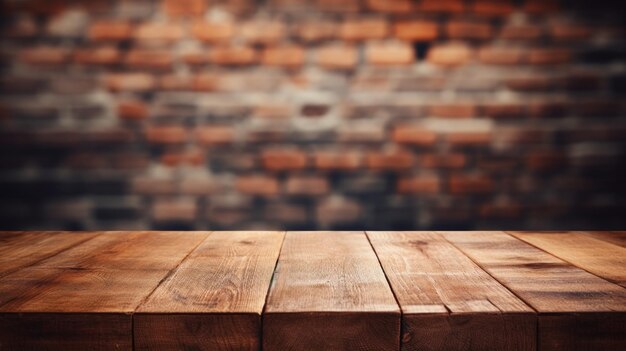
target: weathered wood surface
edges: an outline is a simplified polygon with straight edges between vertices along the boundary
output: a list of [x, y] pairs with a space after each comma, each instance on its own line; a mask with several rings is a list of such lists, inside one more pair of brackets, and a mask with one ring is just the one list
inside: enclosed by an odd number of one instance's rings
[[474, 263], [439, 234], [426, 232], [367, 232], [368, 236], [375, 250], [403, 312], [402, 350], [512, 350], [536, 350], [536, 316], [533, 310]]
[[626, 288], [626, 248], [607, 242], [583, 232], [536, 233], [530, 232], [508, 232], [512, 235], [561, 259], [587, 271]]
[[36, 263], [43, 260], [92, 238], [97, 234], [92, 235], [84, 233], [60, 232], [0, 232], [0, 277], [4, 276], [19, 269]]
[[162, 350], [166, 349], [195, 350], [258, 350], [260, 346], [261, 316], [266, 297], [284, 236], [284, 232], [213, 232], [154, 292], [137, 311], [135, 318], [135, 347], [139, 350]]
[[132, 350], [132, 327], [131, 314], [136, 308], [158, 285], [168, 272], [178, 266], [182, 259], [206, 237], [207, 233], [195, 232], [129, 232], [125, 233], [102, 233], [83, 243], [49, 258], [0, 278], [0, 342], [4, 350], [40, 350], [44, 349], [65, 350]]
[[398, 350], [400, 341], [400, 311], [375, 254], [364, 232], [287, 232], [266, 305], [263, 323], [263, 349], [268, 351], [309, 350]]
[[511, 232], [287, 232], [0, 232], [0, 350], [363, 350], [619, 350], [626, 349], [626, 290], [623, 285], [626, 232]]
[[476, 232], [472, 233], [444, 232], [445, 237], [489, 273], [538, 312], [538, 350], [626, 350], [626, 290], [620, 286], [609, 282], [570, 264], [503, 232]]

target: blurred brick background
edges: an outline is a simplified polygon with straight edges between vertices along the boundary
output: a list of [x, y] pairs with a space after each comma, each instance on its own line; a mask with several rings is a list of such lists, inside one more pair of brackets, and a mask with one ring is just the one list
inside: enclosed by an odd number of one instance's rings
[[626, 58], [623, 7], [607, 1], [359, 0], [216, 0], [112, 1], [3, 0], [0, 60], [0, 229], [278, 229], [469, 229], [484, 228], [529, 229], [624, 228], [626, 224]]

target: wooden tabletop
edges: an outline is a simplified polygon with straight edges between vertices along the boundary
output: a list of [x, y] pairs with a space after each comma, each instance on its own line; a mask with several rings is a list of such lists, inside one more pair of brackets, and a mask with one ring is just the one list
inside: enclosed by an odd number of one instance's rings
[[131, 232], [0, 232], [0, 350], [436, 350], [626, 350], [626, 232], [161, 232], [135, 231]]

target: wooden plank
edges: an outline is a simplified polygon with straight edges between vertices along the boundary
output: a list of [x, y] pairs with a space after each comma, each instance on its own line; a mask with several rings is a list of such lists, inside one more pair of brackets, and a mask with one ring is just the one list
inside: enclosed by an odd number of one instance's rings
[[186, 259], [154, 292], [137, 310], [134, 323], [135, 346], [137, 350], [258, 350], [260, 346], [261, 316], [266, 297], [284, 236], [284, 232], [214, 232], [199, 246]]
[[537, 321], [534, 311], [437, 233], [427, 232], [367, 232], [402, 310], [403, 333], [402, 338], [402, 350], [465, 350], [469, 348], [477, 350], [535, 350]]
[[263, 350], [395, 350], [399, 349], [400, 327], [400, 311], [382, 270], [364, 232], [288, 232], [285, 238], [263, 316]]
[[15, 232], [0, 232], [0, 277], [4, 276], [19, 269], [38, 262], [79, 244], [95, 236], [80, 232]]
[[585, 233], [597, 239], [601, 240], [626, 248], [626, 231], [587, 231]]
[[579, 232], [542, 233], [531, 232], [507, 232], [510, 234], [580, 268], [620, 285], [626, 288], [626, 248], [597, 239], [585, 233]]
[[626, 349], [626, 291], [621, 287], [571, 265], [541, 250], [502, 232], [443, 232], [444, 237], [470, 257], [474, 261], [538, 312], [538, 350], [611, 350]]
[[7, 349], [26, 350], [39, 350], [42, 344], [49, 350], [128, 350], [132, 348], [132, 312], [158, 285], [161, 280], [193, 249], [207, 236], [208, 232], [127, 232], [123, 233], [103, 233], [81, 244], [29, 267], [21, 269], [0, 279], [0, 340], [0, 344]]

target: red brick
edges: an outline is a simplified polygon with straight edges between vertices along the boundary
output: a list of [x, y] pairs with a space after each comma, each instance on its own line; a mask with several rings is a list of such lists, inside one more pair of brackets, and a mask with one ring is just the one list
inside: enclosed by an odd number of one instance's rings
[[253, 108], [252, 116], [265, 119], [272, 120], [281, 120], [286, 119], [293, 115], [293, 110], [292, 105], [288, 103], [278, 102], [265, 102], [258, 105]]
[[171, 52], [163, 50], [139, 49], [134, 49], [129, 51], [125, 59], [125, 64], [132, 68], [137, 68], [158, 69], [162, 70], [171, 69], [173, 65], [173, 57]]
[[328, 180], [324, 177], [318, 176], [291, 176], [286, 180], [285, 190], [287, 194], [292, 195], [309, 195], [307, 196], [323, 195], [328, 193], [330, 188]]
[[133, 193], [148, 195], [163, 195], [174, 194], [177, 190], [176, 184], [172, 178], [165, 177], [161, 178], [145, 176], [140, 176], [133, 179], [131, 183], [131, 188]]
[[118, 102], [117, 113], [118, 117], [123, 119], [134, 120], [142, 120], [148, 117], [148, 107], [143, 101], [139, 100], [126, 100]]
[[485, 146], [490, 144], [493, 136], [491, 132], [457, 132], [445, 135], [445, 141], [453, 146]]
[[209, 58], [210, 62], [221, 65], [241, 66], [254, 64], [259, 62], [259, 56], [257, 52], [254, 48], [247, 46], [220, 46], [212, 48], [209, 54]]
[[148, 22], [140, 25], [135, 31], [134, 38], [140, 41], [155, 42], [162, 42], [169, 43], [177, 41], [183, 37], [183, 28], [178, 24], [170, 23]]
[[219, 89], [221, 79], [219, 75], [214, 73], [206, 72], [208, 73], [203, 73], [193, 76], [193, 89], [196, 91], [215, 91]]
[[241, 193], [245, 194], [261, 196], [274, 196], [278, 194], [279, 190], [279, 186], [278, 182], [276, 178], [267, 176], [259, 175], [251, 175], [247, 176], [241, 176], [237, 178], [235, 185], [236, 190]]
[[522, 207], [517, 203], [506, 203], [502, 204], [484, 204], [480, 206], [479, 212], [479, 216], [484, 218], [497, 219], [512, 219], [519, 218], [522, 214]]
[[449, 189], [452, 194], [472, 194], [489, 193], [494, 190], [494, 184], [491, 178], [484, 175], [471, 175], [457, 174], [451, 176], [449, 180]]
[[181, 91], [182, 90], [193, 90], [193, 78], [189, 76], [183, 76], [176, 74], [165, 74], [160, 77], [159, 81], [159, 85], [160, 89], [167, 90]]
[[551, 14], [556, 13], [560, 11], [560, 7], [557, 0], [526, 0], [524, 4], [523, 10], [529, 13], [534, 14]]
[[587, 26], [581, 24], [563, 23], [554, 23], [550, 28], [549, 32], [552, 37], [556, 40], [567, 41], [579, 41], [587, 39], [591, 36], [592, 32], [591, 28]]
[[145, 136], [146, 140], [150, 143], [157, 144], [180, 144], [186, 142], [188, 138], [188, 134], [186, 129], [180, 126], [150, 126], [145, 129]]
[[449, 66], [455, 66], [467, 63], [471, 58], [472, 54], [471, 50], [467, 45], [458, 43], [453, 43], [451, 44], [444, 44], [435, 46], [429, 50], [427, 57], [428, 61], [436, 65]]
[[465, 11], [465, 8], [463, 0], [421, 0], [417, 6], [418, 12], [424, 12], [447, 13], [461, 13]]
[[164, 12], [169, 16], [175, 17], [178, 16], [199, 16], [203, 15], [206, 10], [207, 6], [207, 0], [163, 0], [162, 7]]
[[404, 21], [396, 22], [394, 26], [394, 34], [398, 39], [410, 41], [431, 41], [437, 39], [439, 32], [437, 23], [433, 21], [419, 20], [412, 20], [410, 21]]
[[391, 137], [394, 142], [398, 143], [415, 145], [426, 146], [431, 146], [435, 144], [437, 140], [437, 134], [429, 130], [419, 126], [404, 125], [400, 125], [393, 129]]
[[351, 223], [353, 224], [361, 218], [363, 210], [360, 204], [355, 201], [342, 197], [330, 197], [317, 204], [316, 210], [316, 219], [320, 226], [325, 227], [336, 225]]
[[339, 30], [339, 38], [346, 41], [359, 41], [385, 38], [389, 31], [389, 24], [384, 18], [363, 18], [361, 19], [348, 19], [341, 24]]
[[515, 76], [504, 80], [504, 84], [511, 89], [516, 91], [531, 92], [540, 92], [552, 90], [556, 87], [556, 83], [554, 79], [547, 75], [543, 74], [530, 74], [526, 73], [521, 75]]
[[385, 66], [404, 65], [408, 65], [413, 63], [415, 59], [413, 49], [411, 45], [404, 43], [369, 43], [366, 48], [366, 60], [369, 64]]
[[481, 106], [482, 114], [488, 117], [495, 118], [520, 118], [525, 116], [525, 106], [520, 102], [494, 102], [490, 103], [486, 103]]
[[88, 29], [88, 36], [91, 41], [122, 41], [131, 39], [134, 29], [130, 22], [125, 21], [107, 20], [94, 22]]
[[300, 150], [290, 149], [275, 149], [273, 150], [264, 150], [261, 155], [262, 164], [266, 169], [274, 171], [296, 170], [303, 169], [308, 165], [308, 158], [306, 154]]
[[526, 158], [526, 164], [529, 169], [535, 171], [540, 171], [557, 170], [561, 169], [566, 166], [568, 161], [566, 156], [563, 152], [552, 150], [544, 150], [542, 151], [534, 151], [528, 154]]
[[335, 22], [325, 21], [313, 21], [300, 24], [296, 29], [296, 31], [301, 39], [307, 42], [316, 42], [324, 40], [328, 40], [336, 37], [337, 35], [339, 26]]
[[543, 29], [541, 26], [532, 24], [519, 24], [517, 25], [508, 25], [503, 27], [500, 33], [500, 38], [507, 40], [519, 40], [530, 41], [539, 39], [543, 34]]
[[156, 79], [151, 75], [143, 73], [113, 73], [105, 76], [105, 84], [109, 90], [118, 91], [133, 91], [140, 92], [153, 90], [156, 86]]
[[511, 1], [505, 0], [477, 0], [471, 4], [471, 11], [476, 14], [480, 15], [493, 16], [507, 16], [511, 14], [515, 9]]
[[271, 221], [276, 221], [282, 224], [302, 224], [308, 222], [308, 212], [306, 207], [304, 206], [291, 203], [269, 203], [265, 209], [264, 218]]
[[388, 13], [403, 14], [410, 14], [414, 9], [412, 0], [367, 0], [366, 3], [368, 8], [373, 11], [378, 12]]
[[199, 150], [186, 150], [188, 151], [165, 152], [161, 157], [161, 162], [168, 166], [191, 165], [198, 166], [204, 164], [204, 153]]
[[107, 46], [103, 47], [94, 48], [86, 49], [79, 49], [74, 52], [73, 59], [77, 64], [88, 65], [113, 65], [118, 64], [122, 61], [122, 56], [119, 50], [114, 47]]
[[334, 12], [347, 13], [357, 13], [360, 9], [360, 0], [344, 0], [340, 1], [334, 0], [315, 0], [316, 8], [322, 11]]
[[356, 47], [349, 45], [331, 45], [327, 45], [319, 48], [316, 53], [316, 63], [327, 69], [351, 69], [355, 68], [358, 62], [358, 53]]
[[197, 200], [193, 199], [158, 199], [153, 203], [152, 214], [153, 220], [157, 222], [168, 222], [172, 221], [177, 222], [190, 222], [194, 221], [198, 213]]
[[593, 98], [591, 99], [581, 99], [573, 103], [573, 108], [576, 114], [577, 115], [585, 117], [612, 117], [621, 116], [622, 106], [619, 101], [609, 98]]
[[481, 48], [478, 52], [478, 59], [482, 62], [486, 64], [503, 65], [513, 65], [521, 63], [523, 58], [523, 52], [520, 48], [510, 47], [503, 47], [491, 46]]
[[405, 177], [398, 180], [397, 188], [397, 192], [403, 194], [434, 194], [439, 192], [441, 188], [440, 181], [438, 177], [434, 175], [418, 175], [420, 176]]
[[191, 28], [191, 32], [193, 36], [202, 41], [211, 43], [222, 42], [227, 41], [232, 39], [235, 34], [235, 27], [233, 23], [229, 21], [216, 22], [196, 21]]
[[326, 151], [316, 151], [314, 154], [314, 164], [317, 169], [331, 171], [346, 171], [358, 169], [362, 164], [362, 154], [357, 151], [333, 151], [330, 150]]
[[[180, 193], [184, 194], [193, 195], [201, 195], [214, 194], [219, 192], [224, 189], [224, 185], [213, 177], [204, 173], [199, 174], [194, 174], [186, 175], [181, 179], [180, 184]], [[201, 157], [204, 157], [203, 153]]]
[[414, 158], [413, 154], [407, 151], [399, 150], [395, 150], [393, 151], [369, 152], [366, 158], [366, 162], [368, 167], [375, 170], [403, 170], [410, 169], [414, 163]]
[[212, 145], [229, 144], [234, 142], [235, 138], [235, 129], [231, 126], [226, 126], [214, 125], [212, 126], [201, 126], [196, 129], [195, 134], [197, 142], [203, 145]]
[[537, 118], [553, 118], [564, 117], [568, 112], [570, 105], [564, 101], [560, 100], [555, 100], [541, 99], [527, 102], [528, 112], [529, 116]]
[[4, 28], [2, 33], [3, 37], [13, 39], [23, 39], [35, 37], [39, 33], [39, 29], [37, 23], [32, 16], [22, 16], [18, 18], [8, 26]]
[[205, 49], [195, 49], [191, 50], [186, 50], [180, 53], [180, 59], [185, 63], [189, 65], [204, 65], [209, 63], [209, 56]]
[[454, 21], [449, 21], [445, 27], [445, 31], [449, 38], [456, 39], [480, 39], [482, 40], [491, 38], [493, 34], [492, 28], [490, 24], [486, 22], [469, 21], [465, 21], [453, 20]]
[[18, 61], [24, 63], [31, 65], [52, 66], [66, 64], [69, 60], [70, 51], [64, 48], [47, 46], [41, 46], [39, 47], [35, 47], [23, 49], [18, 53]]
[[554, 65], [563, 64], [567, 63], [571, 61], [571, 54], [568, 49], [560, 48], [546, 48], [544, 49], [534, 49], [530, 50], [528, 58], [530, 64], [543, 65]]
[[305, 52], [302, 47], [291, 45], [287, 45], [285, 46], [269, 47], [262, 52], [261, 61], [264, 65], [272, 66], [276, 66], [284, 68], [297, 68], [302, 66], [305, 62]]
[[432, 105], [429, 109], [429, 113], [431, 116], [451, 118], [468, 118], [477, 116], [477, 111], [476, 104], [472, 102], [440, 102]]
[[436, 168], [449, 169], [456, 169], [463, 168], [466, 164], [466, 155], [459, 153], [449, 153], [447, 154], [425, 154], [419, 155], [418, 160], [421, 167], [436, 169]]
[[285, 35], [286, 29], [283, 23], [278, 21], [269, 22], [257, 21], [243, 23], [239, 28], [240, 34], [247, 42], [258, 44], [274, 44], [280, 41]]

